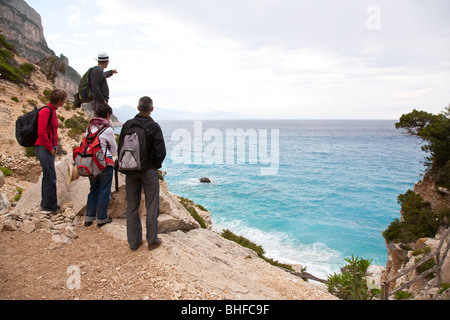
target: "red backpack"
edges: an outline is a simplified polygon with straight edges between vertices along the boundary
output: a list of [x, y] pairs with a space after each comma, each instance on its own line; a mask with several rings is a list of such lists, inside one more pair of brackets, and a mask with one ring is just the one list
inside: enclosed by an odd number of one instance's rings
[[114, 166], [114, 163], [112, 159], [106, 157], [106, 150], [103, 152], [100, 145], [99, 136], [106, 130], [107, 126], [102, 126], [98, 131], [93, 134], [88, 126], [88, 132], [86, 136], [79, 147], [76, 147], [73, 151], [73, 158], [75, 162], [75, 165], [80, 176], [95, 177], [101, 173], [107, 166]]

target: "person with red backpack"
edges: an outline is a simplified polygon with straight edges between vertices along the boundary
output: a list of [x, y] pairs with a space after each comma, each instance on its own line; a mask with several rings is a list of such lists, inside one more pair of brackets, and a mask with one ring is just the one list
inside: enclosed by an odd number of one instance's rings
[[112, 113], [112, 108], [106, 104], [99, 104], [97, 108], [97, 116], [92, 118], [87, 129], [87, 134], [94, 133], [101, 130], [103, 131], [98, 136], [101, 150], [104, 151], [104, 156], [110, 160], [106, 161], [108, 165], [103, 169], [99, 175], [89, 177], [90, 183], [90, 192], [88, 196], [87, 203], [85, 221], [85, 227], [90, 226], [96, 220], [99, 228], [112, 221], [112, 218], [107, 216], [107, 212], [110, 202], [111, 190], [114, 168], [114, 163], [112, 159], [113, 154], [117, 152], [117, 146], [113, 129], [111, 128], [110, 121]]
[[50, 92], [50, 101], [47, 105], [39, 111], [37, 122], [37, 138], [34, 147], [35, 153], [41, 164], [43, 172], [41, 190], [41, 210], [54, 213], [60, 209], [57, 203], [57, 190], [56, 183], [57, 181], [55, 165], [55, 158], [57, 150], [57, 146], [58, 136], [57, 132], [58, 128], [58, 121], [56, 111], [58, 108], [64, 106], [67, 98], [67, 93], [61, 89], [56, 89]]

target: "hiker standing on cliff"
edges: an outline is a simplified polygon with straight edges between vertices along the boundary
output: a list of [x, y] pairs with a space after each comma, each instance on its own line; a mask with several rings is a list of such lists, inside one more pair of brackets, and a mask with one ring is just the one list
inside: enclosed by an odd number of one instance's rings
[[[126, 211], [127, 233], [127, 238], [131, 250], [137, 250], [142, 243], [142, 231], [141, 220], [139, 214], [139, 210], [141, 199], [141, 192], [144, 188], [146, 212], [146, 225], [147, 231], [146, 238], [148, 245], [148, 250], [153, 250], [161, 244], [161, 240], [157, 237], [159, 208], [159, 184], [158, 169], [161, 167], [166, 155], [166, 151], [164, 139], [161, 128], [150, 116], [153, 109], [153, 100], [149, 97], [145, 96], [140, 99], [138, 108], [139, 112], [133, 119], [127, 121], [123, 126], [119, 137], [118, 162], [119, 171], [126, 174], [126, 190], [127, 206]], [[133, 162], [134, 156], [139, 151], [139, 163]], [[133, 141], [139, 141], [139, 146], [133, 145]]]
[[91, 86], [93, 97], [91, 104], [95, 115], [97, 115], [97, 106], [103, 104], [108, 104], [109, 98], [109, 87], [106, 79], [110, 77], [114, 74], [118, 73], [117, 69], [110, 70], [105, 72], [104, 70], [108, 67], [109, 61], [109, 55], [105, 52], [100, 52], [98, 55], [98, 65], [92, 69], [90, 77], [91, 77]]
[[43, 172], [41, 191], [41, 210], [54, 213], [60, 209], [57, 203], [57, 191], [56, 184], [57, 180], [55, 166], [55, 158], [57, 151], [57, 146], [58, 136], [57, 132], [58, 126], [58, 120], [56, 110], [60, 107], [64, 106], [67, 98], [67, 94], [64, 90], [56, 89], [50, 93], [50, 101], [47, 106], [41, 109], [38, 116], [38, 136], [34, 146], [35, 153], [41, 164]]
[[[97, 218], [97, 227], [101, 227], [108, 223], [112, 222], [112, 218], [107, 216], [108, 207], [110, 203], [111, 189], [114, 168], [112, 165], [106, 167], [97, 177], [89, 177], [90, 185], [90, 193], [89, 193], [86, 207], [85, 226], [90, 226]], [[107, 128], [98, 136], [100, 144], [101, 150], [105, 150], [105, 156], [112, 160], [112, 156], [117, 150], [117, 146], [113, 129], [111, 128], [110, 121], [112, 113], [112, 109], [109, 105], [103, 104], [99, 104], [97, 107], [97, 116], [91, 119], [89, 125], [90, 132], [93, 134], [105, 127]]]

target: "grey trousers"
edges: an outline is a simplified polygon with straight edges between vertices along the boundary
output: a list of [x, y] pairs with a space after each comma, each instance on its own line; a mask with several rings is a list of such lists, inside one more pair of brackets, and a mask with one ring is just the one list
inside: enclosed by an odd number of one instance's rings
[[126, 211], [127, 233], [127, 239], [131, 249], [137, 248], [142, 242], [142, 229], [141, 220], [139, 214], [139, 210], [142, 190], [143, 188], [145, 196], [146, 218], [146, 228], [147, 230], [146, 239], [149, 244], [160, 241], [157, 236], [158, 227], [159, 205], [159, 180], [157, 170], [153, 169], [149, 169], [143, 173], [126, 175], [126, 185], [127, 207]]

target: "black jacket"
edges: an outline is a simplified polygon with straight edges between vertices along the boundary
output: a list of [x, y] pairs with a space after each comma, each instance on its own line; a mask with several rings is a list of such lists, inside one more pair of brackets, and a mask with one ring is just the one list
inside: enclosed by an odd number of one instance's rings
[[92, 69], [90, 77], [91, 77], [91, 86], [93, 94], [93, 99], [98, 102], [103, 103], [104, 101], [108, 102], [109, 98], [109, 87], [106, 78], [112, 77], [113, 73], [112, 70], [104, 72], [101, 68], [97, 66]]
[[[135, 118], [128, 120], [123, 126], [119, 137], [118, 152], [119, 155], [123, 145], [123, 141], [132, 124], [135, 123], [139, 124], [142, 127], [146, 127], [146, 140], [148, 156], [148, 160], [149, 168], [157, 169], [161, 168], [163, 162], [166, 156], [166, 150], [165, 143], [162, 131], [158, 123], [154, 122], [154, 120], [150, 117], [146, 117], [141, 114], [137, 114]], [[148, 120], [151, 123], [147, 123]]]

